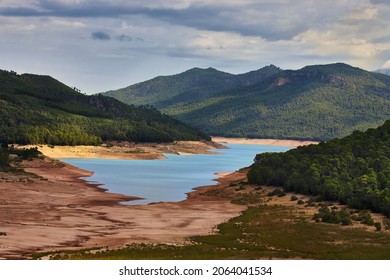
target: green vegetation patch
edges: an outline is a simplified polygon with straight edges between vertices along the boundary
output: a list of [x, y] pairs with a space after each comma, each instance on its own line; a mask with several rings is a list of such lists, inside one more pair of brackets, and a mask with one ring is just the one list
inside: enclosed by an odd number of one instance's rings
[[41, 152], [39, 152], [37, 148], [31, 148], [27, 149], [23, 148], [8, 147], [8, 145], [2, 145], [2, 147], [0, 147], [0, 171], [21, 171], [15, 168], [15, 166], [19, 163], [24, 160], [30, 160], [41, 157], [42, 156]]
[[190, 240], [193, 244], [180, 246], [168, 245], [131, 244], [122, 249], [114, 250], [91, 250], [92, 253], [87, 250], [76, 252], [60, 252], [50, 253], [53, 259], [154, 259], [233, 259], [286, 258], [321, 259], [390, 259], [390, 234], [378, 232], [370, 232], [364, 229], [348, 228], [338, 225], [310, 222], [292, 207], [276, 205], [260, 205], [255, 207], [251, 207], [240, 216], [218, 226], [218, 234], [214, 235], [193, 237]]

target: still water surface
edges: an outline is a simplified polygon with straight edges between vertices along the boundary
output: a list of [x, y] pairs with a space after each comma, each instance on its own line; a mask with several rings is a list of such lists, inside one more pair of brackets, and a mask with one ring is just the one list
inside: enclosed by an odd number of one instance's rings
[[155, 160], [120, 160], [98, 159], [64, 159], [63, 161], [94, 173], [91, 177], [86, 178], [89, 182], [99, 183], [110, 192], [115, 193], [119, 193], [139, 197], [144, 199], [125, 203], [128, 204], [147, 204], [152, 202], [169, 201], [180, 201], [186, 199], [186, 193], [191, 191], [195, 187], [215, 184], [216, 172], [232, 172], [241, 168], [251, 165], [256, 154], [266, 152], [281, 152], [286, 151], [292, 147], [243, 144], [223, 144], [230, 149], [216, 150], [219, 154], [196, 155], [178, 155], [166, 154], [167, 159]]

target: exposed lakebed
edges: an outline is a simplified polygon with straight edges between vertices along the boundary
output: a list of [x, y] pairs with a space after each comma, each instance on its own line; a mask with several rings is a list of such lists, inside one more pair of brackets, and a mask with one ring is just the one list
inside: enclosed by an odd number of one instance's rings
[[102, 184], [109, 192], [118, 193], [139, 197], [144, 199], [127, 202], [126, 204], [146, 204], [154, 202], [172, 202], [184, 200], [186, 197], [186, 193], [190, 192], [194, 188], [199, 186], [216, 184], [213, 179], [217, 178], [216, 172], [232, 172], [253, 163], [253, 160], [256, 154], [266, 152], [283, 152], [293, 148], [285, 146], [276, 146], [245, 144], [223, 144], [230, 149], [221, 149], [215, 150], [219, 154], [206, 154], [182, 155], [166, 154], [167, 159], [155, 160], [122, 160], [100, 159], [63, 159], [63, 161], [83, 169], [94, 172], [94, 174], [86, 179], [92, 182]]

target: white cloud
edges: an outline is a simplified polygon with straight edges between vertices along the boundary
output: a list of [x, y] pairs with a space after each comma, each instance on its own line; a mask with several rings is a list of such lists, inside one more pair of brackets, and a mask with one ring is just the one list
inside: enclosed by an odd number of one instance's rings
[[242, 36], [238, 34], [222, 32], [203, 32], [185, 43], [186, 48], [191, 50], [198, 55], [211, 58], [228, 59], [232, 59], [246, 61], [255, 59], [262, 54], [267, 43], [264, 39], [254, 36]]
[[59, 26], [68, 27], [73, 28], [71, 27], [78, 28], [82, 28], [87, 26], [86, 24], [80, 21], [76, 21], [67, 19], [55, 18], [51, 18], [50, 20], [51, 24], [53, 24]]
[[383, 48], [368, 41], [363, 38], [358, 38], [337, 32], [333, 31], [327, 31], [323, 32], [316, 30], [309, 30], [301, 34], [295, 38], [298, 42], [301, 42], [311, 46], [311, 53], [320, 56], [336, 56], [338, 57], [343, 56], [347, 59], [356, 58], [367, 61], [365, 67], [373, 66], [366, 60], [375, 57], [379, 52], [383, 51]]
[[382, 65], [383, 66], [379, 68], [390, 68], [390, 60], [388, 60]]
[[360, 10], [356, 12], [352, 12], [352, 13], [347, 15], [346, 18], [348, 20], [370, 20], [375, 19], [378, 15], [378, 11], [380, 10], [376, 7], [368, 7], [368, 8]]

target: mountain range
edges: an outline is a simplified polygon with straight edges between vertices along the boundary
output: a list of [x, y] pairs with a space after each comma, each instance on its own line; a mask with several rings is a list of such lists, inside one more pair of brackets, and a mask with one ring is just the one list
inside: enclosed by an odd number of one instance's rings
[[15, 72], [0, 70], [0, 143], [38, 144], [43, 143], [58, 145], [98, 144], [103, 141], [116, 140], [143, 142], [168, 142], [176, 140], [196, 140], [210, 138], [197, 130], [192, 128], [185, 124], [159, 112], [155, 108], [141, 107], [125, 104], [115, 99], [101, 95], [90, 96], [84, 95], [49, 76], [26, 74], [19, 75]]
[[364, 130], [378, 126], [390, 117], [390, 77], [384, 74], [371, 72], [342, 63], [307, 66], [298, 70], [283, 70], [273, 65], [267, 66], [258, 70], [238, 75], [222, 72], [212, 68], [203, 69], [195, 68], [176, 75], [159, 77], [121, 89], [102, 93], [104, 95], [116, 98], [128, 104], [151, 105], [165, 113], [201, 130], [210, 135], [237, 137], [327, 140], [348, 135], [355, 130]]

